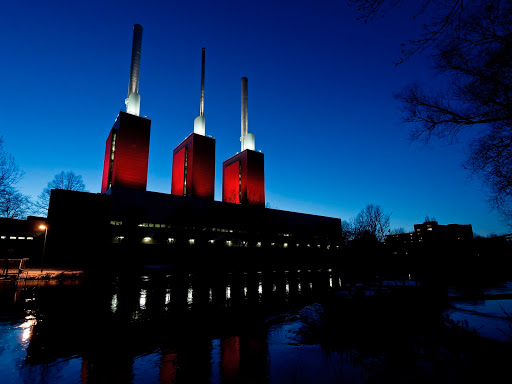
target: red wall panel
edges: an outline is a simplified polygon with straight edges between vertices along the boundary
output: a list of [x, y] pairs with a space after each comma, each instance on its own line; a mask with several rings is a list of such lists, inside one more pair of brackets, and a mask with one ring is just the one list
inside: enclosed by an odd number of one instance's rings
[[222, 201], [232, 203], [239, 204], [239, 167], [240, 161], [235, 161], [223, 167], [223, 182]]
[[171, 194], [183, 196], [184, 176], [185, 153], [186, 151], [184, 146], [183, 148], [173, 155], [172, 176]]
[[103, 173], [101, 189], [101, 193], [105, 193], [109, 187], [108, 182], [109, 184], [109, 179], [110, 171], [109, 173], [110, 164], [111, 146], [114, 129], [111, 129], [110, 133], [106, 141], [105, 153], [104, 160]]

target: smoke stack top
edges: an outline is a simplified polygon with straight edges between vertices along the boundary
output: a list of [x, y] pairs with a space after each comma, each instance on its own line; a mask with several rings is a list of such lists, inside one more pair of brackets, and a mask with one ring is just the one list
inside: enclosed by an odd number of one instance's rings
[[135, 24], [133, 27], [133, 34], [132, 51], [129, 82], [128, 89], [128, 95], [125, 101], [127, 114], [128, 113], [139, 116], [140, 110], [140, 95], [138, 94], [140, 66], [141, 55], [142, 33], [143, 29], [141, 25]]
[[255, 141], [254, 134], [248, 132], [248, 80], [246, 77], [242, 77], [241, 80], [241, 139], [240, 137], [241, 145], [241, 151], [248, 149], [255, 150]]

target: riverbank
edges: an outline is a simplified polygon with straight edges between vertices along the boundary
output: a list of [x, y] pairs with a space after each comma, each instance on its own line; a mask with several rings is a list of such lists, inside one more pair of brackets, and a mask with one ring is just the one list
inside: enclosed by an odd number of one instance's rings
[[40, 268], [28, 268], [23, 270], [23, 271], [19, 276], [20, 279], [35, 280], [42, 280], [65, 279], [80, 279], [84, 277], [84, 271], [80, 269], [64, 268], [44, 268], [42, 272]]

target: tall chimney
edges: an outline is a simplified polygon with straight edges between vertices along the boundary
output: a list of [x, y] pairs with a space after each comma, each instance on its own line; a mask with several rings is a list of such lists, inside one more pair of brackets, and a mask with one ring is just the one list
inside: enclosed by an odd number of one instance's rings
[[200, 110], [200, 115], [194, 119], [194, 133], [199, 134], [205, 136], [205, 128], [204, 105], [204, 91], [205, 69], [205, 48], [202, 48], [202, 53], [201, 76], [201, 87]]
[[246, 77], [242, 77], [241, 80], [241, 136], [244, 137], [248, 134], [248, 80]]
[[242, 77], [241, 80], [241, 139], [240, 137], [241, 145], [241, 151], [248, 149], [255, 150], [255, 141], [254, 134], [248, 132], [248, 80], [246, 77]]
[[132, 51], [129, 82], [128, 91], [128, 95], [125, 101], [127, 114], [128, 113], [139, 116], [140, 110], [140, 96], [138, 93], [139, 81], [140, 63], [141, 55], [142, 33], [143, 29], [141, 25], [135, 24], [133, 28], [133, 34]]
[[201, 77], [201, 90], [200, 109], [200, 116], [204, 116], [204, 90], [205, 70], [205, 48], [202, 48], [202, 58]]

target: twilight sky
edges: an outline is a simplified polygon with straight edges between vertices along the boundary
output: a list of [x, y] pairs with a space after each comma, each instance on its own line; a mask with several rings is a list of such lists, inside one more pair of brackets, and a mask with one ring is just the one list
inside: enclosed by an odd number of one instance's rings
[[144, 27], [140, 78], [141, 114], [152, 120], [148, 181], [148, 191], [171, 193], [172, 150], [193, 130], [193, 120], [199, 113], [201, 47], [206, 47], [205, 113], [207, 134], [216, 138], [216, 200], [221, 200], [222, 162], [240, 150], [240, 77], [248, 77], [249, 103], [249, 131], [255, 134], [256, 148], [265, 154], [266, 200], [273, 208], [350, 219], [368, 203], [380, 204], [391, 215], [391, 228], [402, 227], [408, 232], [427, 215], [436, 217], [441, 224], [472, 224], [475, 234], [510, 233], [488, 206], [486, 192], [479, 179], [472, 179], [461, 165], [465, 157], [465, 138], [455, 145], [434, 142], [428, 145], [408, 142], [409, 127], [402, 125], [400, 106], [391, 96], [413, 80], [435, 87], [444, 81], [432, 72], [428, 58], [420, 55], [397, 67], [392, 63], [400, 56], [400, 44], [420, 33], [421, 19], [412, 20], [404, 6], [370, 24], [364, 24], [344, 1], [246, 1], [242, 0], [190, 1], [103, 1], [44, 1], [22, 0], [0, 2], [0, 26], [2, 90], [0, 94], [1, 132], [6, 150], [12, 154], [25, 173], [19, 189], [35, 199], [57, 172], [71, 170], [82, 175], [88, 192], [100, 192], [106, 138], [127, 95], [133, 26], [136, 22]]

